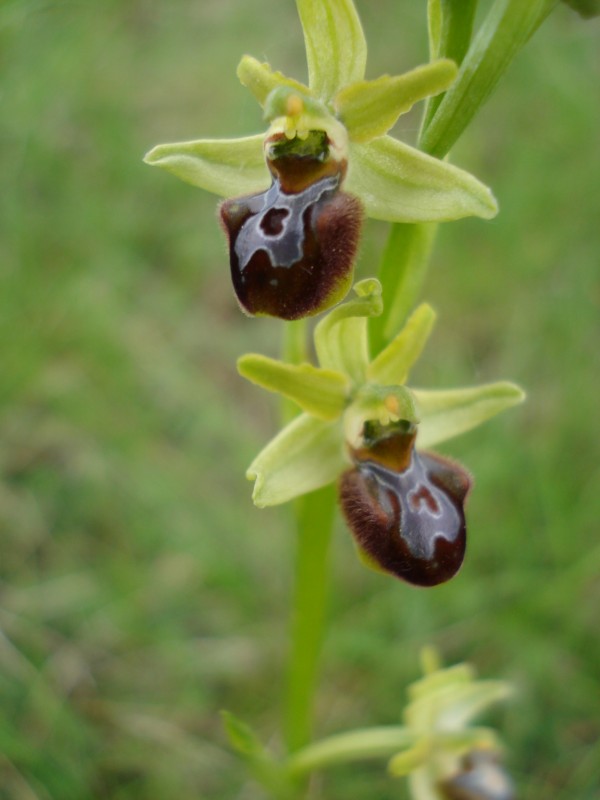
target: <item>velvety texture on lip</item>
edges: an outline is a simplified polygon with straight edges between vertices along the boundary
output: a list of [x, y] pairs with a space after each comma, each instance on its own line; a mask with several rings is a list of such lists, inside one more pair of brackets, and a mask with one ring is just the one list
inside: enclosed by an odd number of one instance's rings
[[343, 298], [351, 284], [363, 213], [359, 199], [339, 190], [344, 166], [338, 165], [336, 169], [318, 159], [304, 157], [275, 159], [271, 165], [273, 178], [270, 188], [263, 192], [223, 202], [220, 208], [220, 216], [229, 241], [231, 275], [236, 295], [243, 310], [252, 315], [266, 315], [291, 320], [319, 313]]
[[360, 548], [382, 569], [410, 583], [422, 586], [433, 586], [447, 581], [457, 573], [463, 561], [466, 544], [466, 529], [464, 505], [471, 483], [470, 475], [459, 465], [435, 454], [417, 452], [414, 446], [415, 434], [398, 431], [382, 438], [380, 442], [351, 452], [355, 467], [345, 472], [340, 480], [340, 502], [346, 521]]

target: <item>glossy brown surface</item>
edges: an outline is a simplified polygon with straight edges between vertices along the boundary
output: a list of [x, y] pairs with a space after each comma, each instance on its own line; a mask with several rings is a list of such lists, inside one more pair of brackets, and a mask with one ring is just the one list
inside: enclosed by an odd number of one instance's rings
[[319, 313], [340, 300], [350, 288], [363, 215], [362, 207], [358, 199], [339, 190], [345, 165], [325, 163], [317, 158], [287, 156], [268, 161], [273, 177], [272, 185], [266, 192], [225, 201], [220, 208], [220, 216], [229, 241], [231, 275], [235, 291], [243, 310], [252, 315], [266, 315], [292, 320]]
[[471, 483], [470, 476], [461, 466], [434, 454], [417, 452], [414, 447], [415, 433], [396, 432], [370, 447], [352, 451], [355, 467], [343, 474], [340, 483], [340, 502], [345, 518], [359, 546], [383, 569], [412, 584], [424, 586], [433, 586], [445, 582], [455, 575], [463, 561], [466, 544], [464, 505]]

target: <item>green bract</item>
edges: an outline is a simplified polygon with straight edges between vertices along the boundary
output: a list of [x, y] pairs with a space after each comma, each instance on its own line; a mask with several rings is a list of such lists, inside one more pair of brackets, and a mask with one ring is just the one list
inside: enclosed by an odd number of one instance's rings
[[231, 140], [205, 140], [159, 145], [146, 154], [145, 162], [164, 168], [187, 182], [225, 197], [260, 192], [269, 187], [271, 176], [266, 166], [263, 149], [274, 134], [283, 132], [290, 139], [305, 139], [311, 131], [325, 131], [328, 137], [331, 156], [349, 165], [343, 189], [360, 198], [369, 216], [395, 222], [445, 221], [472, 215], [488, 218], [495, 216], [497, 207], [491, 191], [468, 173], [402, 143], [386, 134], [398, 118], [418, 101], [445, 91], [458, 73], [453, 61], [440, 59], [399, 76], [384, 76], [372, 81], [365, 80], [366, 44], [358, 16], [351, 0], [296, 0], [303, 28], [309, 71], [309, 85], [305, 86], [249, 56], [242, 57], [237, 74], [263, 107], [270, 126], [266, 134]]
[[408, 388], [405, 383], [430, 334], [436, 314], [426, 303], [418, 307], [398, 334], [374, 359], [370, 360], [367, 324], [369, 319], [382, 313], [381, 287], [377, 279], [367, 279], [354, 285], [356, 298], [341, 304], [323, 318], [315, 328], [314, 339], [319, 367], [310, 364], [292, 365], [257, 354], [246, 354], [237, 361], [240, 374], [254, 383], [294, 401], [303, 412], [275, 436], [250, 465], [246, 476], [255, 482], [253, 498], [256, 505], [262, 507], [282, 503], [333, 482], [350, 464], [346, 445], [354, 447], [360, 443], [365, 422], [375, 420], [384, 425], [396, 420], [406, 420], [418, 426], [417, 445], [429, 447], [473, 428], [501, 411], [523, 401], [524, 393], [511, 382], [499, 382], [475, 387], [439, 391]]

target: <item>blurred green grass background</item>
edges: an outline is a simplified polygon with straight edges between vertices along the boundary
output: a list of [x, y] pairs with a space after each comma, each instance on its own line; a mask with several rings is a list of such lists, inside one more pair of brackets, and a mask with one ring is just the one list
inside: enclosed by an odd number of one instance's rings
[[[213, 198], [141, 164], [142, 154], [157, 142], [260, 131], [260, 110], [234, 78], [238, 57], [247, 51], [300, 78], [306, 75], [301, 35], [292, 0], [103, 0], [4, 0], [0, 5], [0, 310], [2, 365], [0, 381], [0, 798], [10, 800], [261, 798], [226, 745], [217, 714], [223, 706], [252, 722], [267, 740], [278, 730], [293, 549], [288, 510], [254, 510], [243, 470], [277, 424], [275, 404], [235, 375], [234, 359], [248, 349], [276, 354], [280, 323], [243, 318], [234, 301]], [[502, 212], [494, 222], [466, 221], [442, 227], [425, 294], [439, 311], [439, 323], [415, 382], [435, 387], [511, 377], [529, 390], [528, 403], [444, 448], [474, 471], [468, 558], [459, 578], [444, 587], [422, 592], [363, 570], [341, 525], [335, 538], [333, 595], [317, 724], [320, 736], [356, 726], [398, 722], [406, 685], [417, 677], [419, 647], [433, 642], [447, 663], [469, 659], [484, 677], [509, 678], [519, 690], [516, 699], [490, 719], [501, 728], [522, 800], [591, 800], [600, 796], [600, 597], [599, 338], [600, 166], [599, 147], [600, 28], [561, 7], [538, 32], [454, 152], [454, 160], [494, 187]], [[425, 2], [357, 0], [371, 47], [368, 76], [401, 71], [426, 60]], [[405, 798], [404, 784], [386, 777], [383, 763], [342, 768], [322, 778], [321, 798]], [[359, 276], [373, 274], [386, 226], [370, 223], [362, 248]], [[396, 134], [414, 141], [418, 118], [407, 116]]]

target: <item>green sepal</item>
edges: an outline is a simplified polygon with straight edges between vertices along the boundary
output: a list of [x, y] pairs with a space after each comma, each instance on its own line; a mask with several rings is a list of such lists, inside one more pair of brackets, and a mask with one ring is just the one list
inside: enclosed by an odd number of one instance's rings
[[415, 740], [413, 735], [405, 726], [381, 726], [344, 732], [310, 744], [293, 754], [287, 762], [288, 769], [292, 775], [300, 775], [340, 764], [362, 760], [386, 758], [399, 748], [409, 746]]
[[503, 381], [472, 387], [449, 390], [430, 390], [412, 389], [421, 422], [419, 427], [418, 442], [419, 448], [427, 448], [470, 430], [499, 413], [525, 400], [525, 393], [516, 385], [510, 382]]
[[346, 376], [336, 371], [318, 368], [308, 363], [298, 365], [285, 363], [259, 354], [246, 354], [238, 359], [237, 366], [240, 375], [263, 388], [280, 394], [296, 402], [302, 410], [322, 420], [335, 420], [340, 416], [345, 406], [351, 384]]
[[515, 692], [507, 682], [491, 680], [483, 681], [474, 681], [470, 684], [462, 687], [456, 687], [453, 691], [452, 703], [442, 709], [438, 718], [438, 724], [441, 731], [458, 731], [468, 725], [470, 721], [494, 704], [510, 698]]
[[379, 354], [369, 365], [367, 369], [367, 377], [370, 382], [386, 385], [400, 385], [405, 383], [410, 370], [418, 359], [431, 333], [436, 317], [436, 313], [430, 305], [424, 303], [419, 306], [410, 317], [401, 331]]
[[346, 185], [347, 190], [361, 198], [368, 216], [394, 222], [430, 222], [454, 220], [472, 215], [490, 219], [497, 213], [497, 204], [490, 190], [470, 174], [441, 160], [433, 158], [389, 136], [383, 136], [364, 144], [350, 143], [350, 167]]
[[341, 90], [334, 99], [334, 108], [348, 130], [351, 141], [366, 142], [383, 135], [394, 125], [400, 115], [408, 112], [415, 103], [429, 96], [435, 95], [447, 89], [456, 77], [458, 70], [453, 61], [443, 59], [416, 68], [402, 75], [394, 76], [385, 75], [375, 80], [358, 82], [350, 85]]
[[354, 288], [357, 298], [341, 304], [326, 315], [317, 325], [314, 332], [315, 347], [320, 365], [324, 368], [341, 372], [347, 375], [358, 385], [364, 382], [369, 356], [367, 317], [376, 316], [382, 312], [381, 285], [377, 279], [372, 278], [363, 280], [355, 284]]
[[234, 139], [200, 140], [159, 145], [150, 150], [143, 159], [147, 164], [160, 167], [170, 172], [182, 180], [196, 186], [224, 197], [255, 193], [266, 189], [270, 184], [270, 178], [263, 154], [263, 134]]
[[278, 71], [274, 71], [268, 63], [262, 63], [252, 56], [244, 55], [237, 68], [237, 75], [242, 85], [249, 89], [260, 104], [264, 106], [268, 96], [275, 89], [281, 87], [287, 87], [297, 91], [303, 95], [310, 94], [310, 90], [304, 84], [287, 77]]
[[309, 86], [315, 94], [325, 100], [332, 99], [343, 86], [364, 79], [367, 51], [366, 42], [360, 21], [352, 0], [297, 0], [297, 7], [303, 29], [309, 76]]
[[281, 430], [258, 455], [247, 470], [246, 477], [255, 481], [253, 500], [258, 507], [277, 505], [332, 483], [349, 464], [344, 448], [341, 424], [337, 422], [327, 422], [303, 413]]

